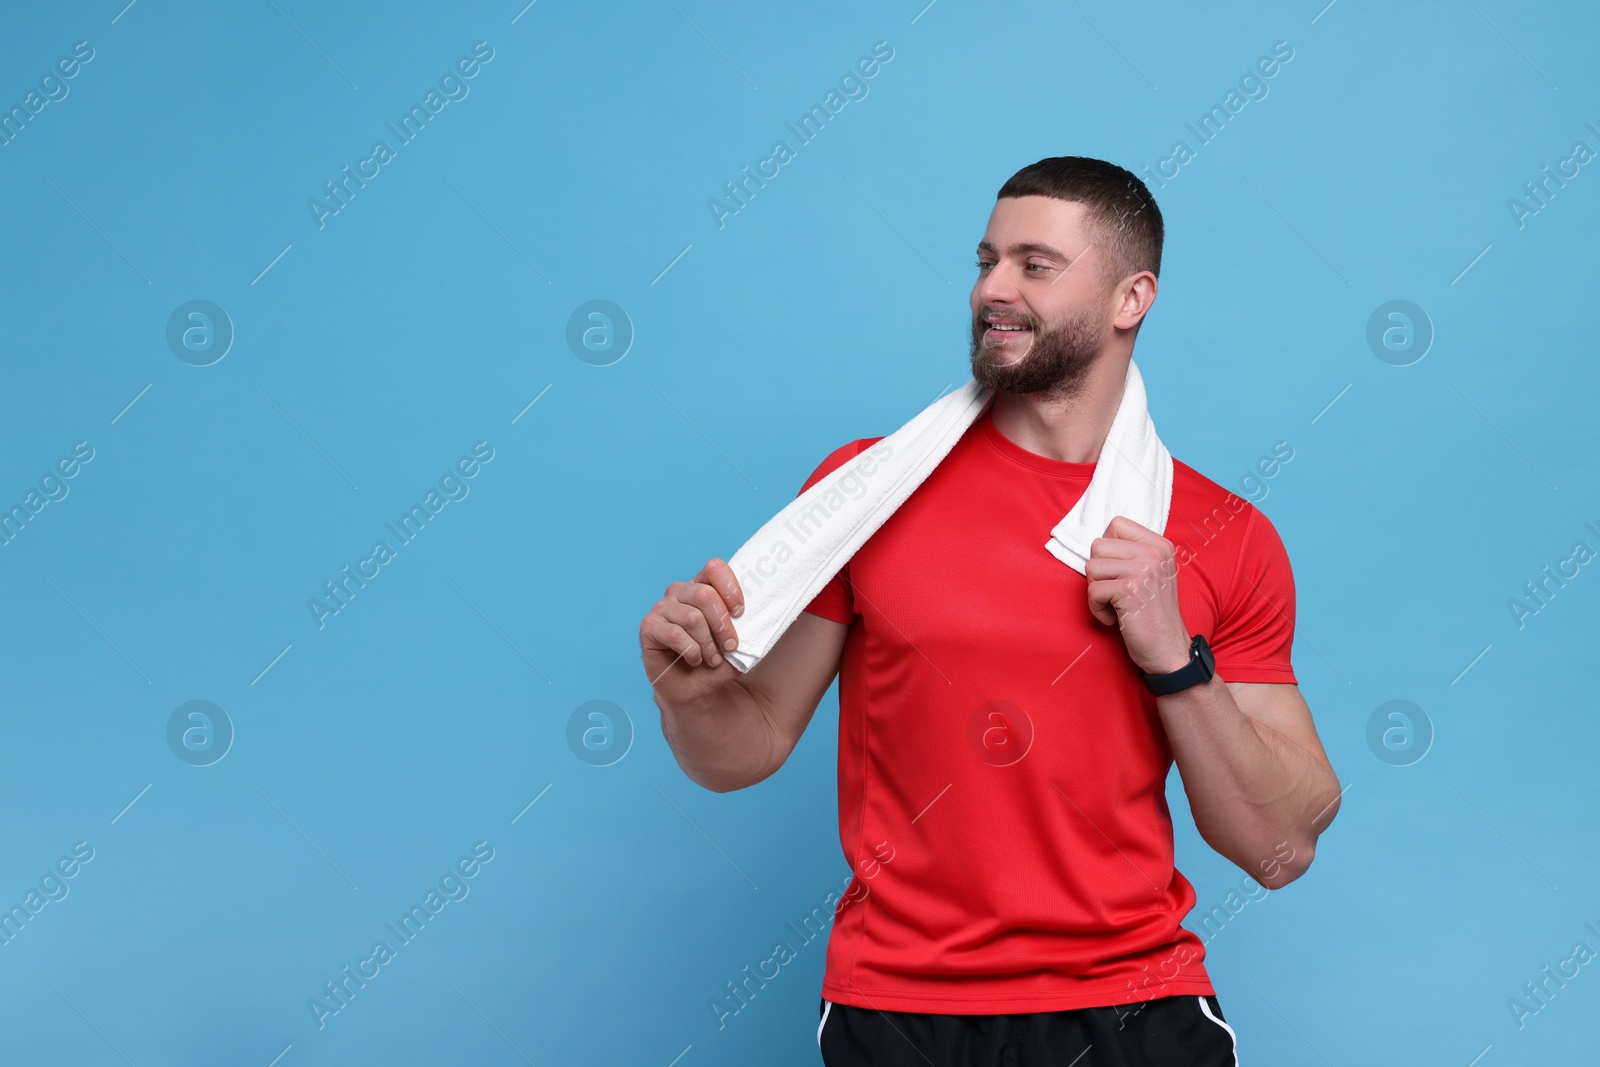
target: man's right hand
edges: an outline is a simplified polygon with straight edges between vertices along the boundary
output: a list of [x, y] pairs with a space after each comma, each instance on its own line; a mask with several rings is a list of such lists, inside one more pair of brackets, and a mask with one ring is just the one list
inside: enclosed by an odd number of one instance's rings
[[728, 643], [740, 644], [732, 620], [746, 609], [742, 591], [729, 564], [712, 558], [692, 581], [672, 583], [640, 624], [640, 639], [644, 664], [659, 707], [663, 734], [682, 770], [695, 782], [718, 793], [743, 788], [764, 780], [782, 766], [794, 748], [838, 670], [850, 625], [804, 611], [748, 673], [742, 673], [727, 659]]
[[640, 639], [644, 666], [653, 689], [674, 701], [688, 700], [720, 687], [739, 672], [722, 653], [737, 646], [738, 638], [731, 619], [743, 612], [745, 599], [731, 567], [722, 559], [712, 558], [690, 582], [673, 582], [641, 622]]

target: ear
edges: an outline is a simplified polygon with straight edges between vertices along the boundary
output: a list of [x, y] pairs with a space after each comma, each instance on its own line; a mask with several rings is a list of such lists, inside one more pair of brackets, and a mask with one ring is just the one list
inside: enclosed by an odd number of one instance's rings
[[1122, 281], [1116, 291], [1116, 315], [1112, 324], [1119, 329], [1134, 329], [1139, 325], [1155, 300], [1158, 290], [1158, 283], [1155, 275], [1148, 271], [1141, 271]]

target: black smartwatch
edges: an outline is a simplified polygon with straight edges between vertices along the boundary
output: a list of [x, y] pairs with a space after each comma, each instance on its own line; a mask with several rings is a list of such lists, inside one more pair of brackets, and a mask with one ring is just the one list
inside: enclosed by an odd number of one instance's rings
[[1175, 672], [1160, 674], [1140, 673], [1148, 690], [1157, 696], [1173, 694], [1209, 680], [1214, 676], [1214, 657], [1203, 635], [1196, 634], [1192, 638], [1189, 663]]

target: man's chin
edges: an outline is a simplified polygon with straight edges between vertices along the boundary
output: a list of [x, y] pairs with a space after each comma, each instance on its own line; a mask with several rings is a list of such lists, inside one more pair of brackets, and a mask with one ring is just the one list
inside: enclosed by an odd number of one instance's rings
[[1052, 380], [1045, 381], [1035, 374], [1021, 373], [1020, 363], [996, 364], [991, 360], [992, 352], [979, 351], [973, 354], [970, 364], [971, 376], [981, 386], [999, 392], [1047, 397], [1057, 399], [1077, 394], [1089, 370], [1087, 366], [1073, 366], [1060, 368]]
[[972, 377], [981, 384], [993, 388], [1014, 391], [1011, 387], [1018, 375], [1018, 371], [1033, 352], [1031, 347], [1013, 355], [996, 346], [981, 346], [971, 353], [970, 366]]

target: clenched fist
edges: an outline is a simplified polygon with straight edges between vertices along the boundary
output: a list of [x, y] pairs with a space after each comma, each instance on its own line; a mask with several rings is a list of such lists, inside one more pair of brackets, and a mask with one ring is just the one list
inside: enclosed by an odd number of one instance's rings
[[743, 613], [744, 603], [741, 588], [729, 564], [715, 557], [689, 582], [672, 582], [641, 623], [640, 640], [645, 669], [652, 685], [659, 692], [680, 699], [721, 685], [736, 669], [721, 653], [737, 647], [738, 637], [731, 619]]
[[1088, 579], [1088, 603], [1091, 613], [1104, 624], [1118, 625], [1131, 659], [1142, 670], [1155, 675], [1179, 670], [1188, 663], [1191, 637], [1182, 619], [1177, 592], [1178, 568], [1173, 544], [1161, 535], [1119, 514], [1111, 520], [1104, 535], [1092, 542], [1084, 576]]

